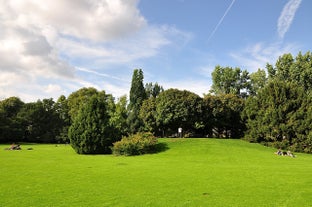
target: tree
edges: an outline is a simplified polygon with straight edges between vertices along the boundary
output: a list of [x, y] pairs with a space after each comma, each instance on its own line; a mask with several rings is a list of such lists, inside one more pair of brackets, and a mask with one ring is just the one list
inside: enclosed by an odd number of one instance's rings
[[111, 147], [114, 142], [119, 140], [121, 137], [115, 137], [115, 128], [110, 123], [110, 118], [108, 108], [108, 104], [101, 94], [95, 94], [89, 98], [86, 102], [78, 111], [78, 113], [69, 129], [69, 136], [71, 144], [74, 150], [79, 154], [106, 154], [111, 153]]
[[68, 102], [65, 96], [63, 95], [61, 95], [55, 104], [56, 113], [57, 113], [60, 119], [62, 128], [61, 126], [60, 132], [56, 137], [56, 139], [59, 141], [57, 142], [69, 143], [68, 132], [69, 127], [71, 123], [71, 120], [69, 115], [69, 111]]
[[89, 87], [91, 88], [82, 88], [70, 94], [67, 100], [68, 105], [69, 109], [69, 116], [70, 116], [72, 121], [74, 120], [76, 115], [77, 115], [80, 108], [83, 105], [88, 101], [88, 99], [94, 95], [98, 94], [98, 92], [95, 88]]
[[144, 100], [147, 98], [145, 89], [143, 83], [144, 76], [143, 75], [143, 71], [140, 69], [135, 69], [133, 73], [130, 92], [129, 114], [128, 119], [129, 133], [135, 133], [142, 130], [142, 128], [143, 124], [141, 119], [139, 118], [139, 114], [140, 108]]
[[241, 117], [241, 112], [244, 108], [245, 99], [236, 96], [232, 94], [225, 94], [221, 95], [206, 95], [203, 100], [204, 104], [204, 109], [203, 107], [204, 115], [203, 113], [204, 122], [206, 126], [205, 127], [208, 131], [208, 135], [223, 138], [238, 138], [242, 136], [245, 129], [245, 125]]
[[144, 126], [144, 131], [151, 132], [154, 134], [161, 135], [161, 133], [159, 133], [156, 119], [156, 100], [154, 97], [150, 97], [150, 98], [145, 100], [142, 105], [140, 109], [139, 117], [143, 120]]
[[249, 94], [253, 96], [257, 95], [257, 94], [261, 88], [262, 89], [264, 87], [267, 81], [266, 74], [265, 70], [261, 69], [258, 69], [257, 71], [250, 74], [250, 83]]
[[21, 122], [17, 115], [22, 108], [24, 104], [18, 97], [10, 97], [0, 102], [0, 142], [14, 142], [21, 141], [23, 136], [23, 131], [20, 126]]
[[259, 90], [256, 96], [247, 99], [243, 115], [246, 121], [247, 130], [244, 137], [250, 141], [263, 143], [277, 147], [297, 151], [312, 152], [312, 129], [311, 125], [312, 117], [312, 100], [311, 96], [312, 76], [312, 64], [311, 53], [307, 52], [303, 56], [301, 52], [295, 58], [290, 54], [285, 54], [279, 57], [274, 66], [268, 63], [266, 67], [269, 75], [265, 85], [261, 90]]
[[164, 91], [163, 87], [161, 86], [157, 83], [153, 84], [152, 82], [145, 84], [145, 89], [147, 98], [153, 97], [156, 98], [160, 93]]
[[55, 103], [52, 98], [48, 99], [45, 99], [30, 103], [26, 103], [20, 111], [18, 116], [22, 121], [22, 126], [24, 133], [24, 141], [31, 142], [52, 143], [56, 142], [56, 138], [59, 134], [63, 126], [61, 118], [57, 112]]
[[298, 84], [303, 86], [306, 91], [308, 91], [312, 90], [312, 56], [311, 52], [308, 52], [303, 55], [300, 51], [297, 56], [295, 58], [290, 54], [285, 54], [279, 57], [277, 61], [274, 66], [269, 64], [267, 64], [267, 69], [269, 73], [269, 79], [276, 79], [298, 83]]
[[183, 91], [176, 89], [168, 89], [161, 93], [156, 99], [156, 118], [157, 126], [163, 131], [163, 135], [171, 135], [177, 131], [179, 127], [183, 127], [184, 132], [195, 133], [202, 127], [202, 121], [200, 117], [202, 100], [198, 95], [188, 91], [184, 90]]
[[295, 117], [298, 110], [300, 109], [305, 98], [304, 89], [298, 85], [292, 82], [286, 82], [279, 80], [272, 80], [266, 85], [264, 89], [259, 92], [258, 96], [249, 98], [246, 103], [246, 107], [244, 111], [244, 115], [246, 118], [246, 122], [248, 129], [246, 134], [246, 138], [251, 141], [261, 142], [261, 141], [277, 143], [283, 143], [283, 147], [293, 144], [293, 140], [297, 130], [293, 128], [293, 124], [298, 121]]
[[212, 77], [213, 83], [210, 92], [211, 92], [217, 95], [222, 94], [232, 94], [244, 97], [246, 96], [246, 91], [249, 87], [249, 74], [246, 70], [242, 71], [240, 68], [222, 67], [218, 65], [212, 73]]
[[111, 125], [115, 127], [118, 133], [119, 131], [120, 133], [120, 135], [123, 136], [127, 135], [128, 133], [127, 119], [128, 115], [127, 106], [127, 96], [124, 96], [120, 97], [115, 105], [114, 110], [111, 115], [111, 117], [110, 121]]

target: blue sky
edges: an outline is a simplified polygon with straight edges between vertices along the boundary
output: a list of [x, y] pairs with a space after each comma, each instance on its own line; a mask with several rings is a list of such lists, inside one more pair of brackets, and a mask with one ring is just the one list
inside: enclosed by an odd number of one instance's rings
[[212, 83], [211, 74], [216, 65], [238, 67], [252, 72], [265, 67], [266, 63], [274, 63], [281, 54], [291, 53], [295, 56], [300, 50], [304, 53], [311, 50], [312, 44], [311, 37], [312, 1], [308, 0], [191, 0], [58, 0], [51, 1], [33, 0], [16, 1], [12, 0], [0, 0], [0, 100], [12, 96], [18, 96], [27, 102], [50, 97], [56, 99], [62, 94], [67, 96], [82, 87], [93, 87], [111, 94], [116, 98], [129, 93], [132, 75], [134, 68], [141, 68], [144, 73], [144, 82], [156, 82], [166, 89], [171, 88], [185, 89], [201, 95], [208, 92]]

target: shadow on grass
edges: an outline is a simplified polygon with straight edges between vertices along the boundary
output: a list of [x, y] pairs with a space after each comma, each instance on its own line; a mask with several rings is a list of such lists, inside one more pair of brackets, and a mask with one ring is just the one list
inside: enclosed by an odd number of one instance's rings
[[155, 146], [154, 150], [153, 150], [152, 154], [155, 154], [167, 151], [169, 148], [167, 144], [165, 143], [157, 143]]

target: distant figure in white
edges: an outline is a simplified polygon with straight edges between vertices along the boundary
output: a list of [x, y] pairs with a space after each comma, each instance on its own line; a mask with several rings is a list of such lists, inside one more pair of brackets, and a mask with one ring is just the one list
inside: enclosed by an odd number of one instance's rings
[[182, 128], [180, 126], [178, 129], [178, 135], [181, 139], [182, 137]]

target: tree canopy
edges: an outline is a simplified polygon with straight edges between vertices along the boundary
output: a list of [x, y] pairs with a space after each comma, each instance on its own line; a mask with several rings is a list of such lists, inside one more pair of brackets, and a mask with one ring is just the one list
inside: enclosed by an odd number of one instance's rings
[[264, 69], [259, 68], [250, 73], [237, 67], [223, 67], [218, 65], [212, 73], [212, 84], [211, 91], [203, 97], [189, 91], [170, 88], [166, 90], [157, 83], [146, 83], [144, 88], [144, 78], [142, 69], [135, 69], [133, 73], [129, 97], [125, 96], [116, 99], [111, 95], [93, 88], [82, 88], [70, 94], [67, 99], [62, 94], [56, 102], [51, 98], [29, 103], [25, 103], [17, 97], [10, 97], [0, 101], [0, 142], [42, 142], [47, 143], [70, 142], [76, 151], [83, 154], [102, 153], [109, 153], [113, 142], [127, 136], [141, 131], [150, 132], [157, 136], [177, 136], [178, 128], [183, 128], [183, 137], [198, 137], [243, 138], [252, 142], [257, 142], [276, 147], [312, 153], [312, 66], [311, 51], [304, 54], [300, 52], [295, 57], [291, 54], [284, 54], [277, 59], [275, 64], [268, 63]]

